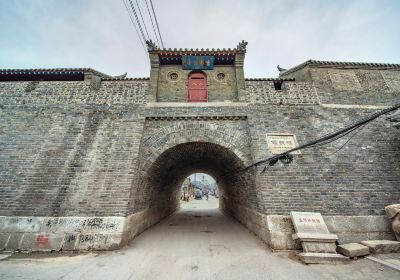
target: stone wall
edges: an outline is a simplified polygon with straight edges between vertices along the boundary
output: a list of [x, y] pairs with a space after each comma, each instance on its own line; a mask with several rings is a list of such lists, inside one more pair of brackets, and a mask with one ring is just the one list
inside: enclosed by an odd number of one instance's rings
[[0, 138], [0, 215], [11, 216], [124, 216], [126, 212], [131, 185], [134, 178], [143, 123], [138, 116], [138, 109], [132, 106], [122, 108], [105, 106], [97, 107], [64, 106], [48, 107], [24, 105], [25, 106], [5, 106], [1, 109]]
[[330, 69], [312, 68], [310, 71], [311, 77], [317, 89], [319, 95], [323, 103], [357, 104], [380, 105], [392, 104], [399, 101], [400, 91], [400, 71], [379, 70], [359, 69]]
[[[274, 166], [269, 168], [267, 172], [260, 174], [262, 167], [258, 171], [257, 181], [260, 203], [258, 211], [268, 215], [273, 214], [286, 215], [290, 211], [315, 211], [327, 215], [384, 215], [384, 206], [400, 200], [400, 167], [398, 160], [400, 156], [399, 131], [394, 128], [387, 128], [384, 118], [380, 118], [362, 128], [342, 149], [338, 149], [347, 141], [348, 137], [324, 146], [302, 150], [300, 155], [295, 155], [293, 164], [285, 166], [279, 162]], [[291, 133], [295, 134], [300, 145], [311, 141], [339, 129], [376, 111], [372, 109], [342, 108], [332, 108], [321, 106], [270, 106], [252, 105], [249, 109], [253, 114], [249, 121], [250, 132], [256, 161], [272, 156], [267, 147], [266, 138], [266, 133]]]
[[274, 82], [266, 80], [252, 80], [248, 79], [245, 83], [246, 87], [246, 100], [248, 103], [271, 104], [299, 104], [297, 105], [317, 104], [319, 103], [319, 99], [314, 87], [308, 82], [303, 82], [283, 81], [281, 90], [276, 90], [274, 86]]
[[[191, 71], [182, 69], [182, 66], [166, 66], [160, 66], [158, 81], [157, 96], [157, 102], [187, 102], [188, 86], [187, 88], [188, 78]], [[237, 94], [235, 70], [234, 66], [215, 66], [213, 70], [202, 71], [207, 75], [208, 95], [208, 102], [231, 100], [232, 101], [237, 100]], [[176, 73], [178, 77], [175, 81], [169, 77], [171, 73]], [[220, 72], [226, 76], [221, 81], [217, 76]]]
[[375, 105], [385, 105], [392, 104], [399, 101], [400, 91], [400, 71], [396, 70], [367, 68], [341, 67], [311, 67], [307, 66], [294, 72], [281, 74], [282, 77], [294, 77], [297, 82], [303, 81], [314, 85], [320, 99], [321, 103], [334, 104], [352, 104]]
[[[280, 247], [293, 248], [286, 237], [291, 231], [259, 226], [277, 216], [287, 216], [290, 211], [315, 211], [327, 216], [382, 216], [384, 206], [400, 200], [399, 130], [385, 126], [384, 118], [380, 118], [359, 131], [346, 146], [338, 150], [347, 138], [318, 149], [308, 149], [295, 156], [293, 163], [286, 166], [279, 162], [261, 175], [262, 166], [254, 171], [236, 174], [235, 171], [272, 155], [267, 145], [266, 133], [294, 133], [300, 144], [308, 142], [376, 111], [378, 107], [332, 106], [321, 104], [313, 86], [304, 82], [284, 82], [284, 91], [274, 91], [272, 81], [247, 81], [247, 102], [216, 102], [199, 104], [175, 103], [146, 103], [148, 80], [114, 80], [94, 84], [87, 82], [0, 83], [0, 217], [0, 242], [6, 247], [23, 248], [43, 246], [48, 234], [57, 248], [96, 249], [110, 249], [120, 247], [145, 229], [177, 209], [180, 181], [193, 172], [205, 172], [217, 179], [221, 187], [221, 207], [271, 244], [277, 239]], [[355, 94], [346, 92], [338, 93], [336, 103], [355, 102], [359, 105], [386, 104], [393, 92], [388, 90], [382, 95], [374, 95], [370, 90], [371, 99], [357, 99]], [[100, 226], [89, 228], [81, 222], [102, 217], [118, 221], [117, 232], [111, 233]], [[9, 226], [11, 217], [16, 217], [14, 223], [31, 219], [37, 221], [30, 231], [25, 225], [12, 230]], [[58, 229], [59, 220], [69, 220], [80, 228]], [[326, 103], [330, 89], [323, 90], [316, 85]], [[55, 222], [55, 228], [46, 228], [48, 219]], [[390, 82], [396, 85], [396, 79], [392, 77]], [[382, 227], [375, 232], [385, 232]], [[65, 244], [75, 239], [73, 245]]]
[[27, 105], [31, 104], [47, 106], [56, 105], [65, 105], [69, 104], [78, 105], [115, 105], [142, 104], [146, 103], [146, 96], [148, 89], [148, 80], [144, 79], [129, 79], [125, 80], [103, 81], [77, 81], [61, 82], [57, 81], [25, 82], [0, 82], [0, 99], [1, 105]]

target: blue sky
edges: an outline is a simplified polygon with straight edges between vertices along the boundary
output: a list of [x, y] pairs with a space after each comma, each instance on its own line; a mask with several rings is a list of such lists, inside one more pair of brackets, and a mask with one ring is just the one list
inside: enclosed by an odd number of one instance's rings
[[[370, 62], [400, 63], [400, 1], [375, 0], [351, 1], [293, 1], [175, 0], [153, 0], [165, 46], [175, 48], [195, 47], [202, 48], [234, 48], [242, 38], [249, 42], [245, 65], [245, 77], [275, 77], [279, 74], [276, 69], [277, 64], [287, 69], [310, 59]], [[109, 74], [116, 75], [128, 72], [129, 77], [140, 77], [149, 76], [149, 66], [148, 59], [133, 28], [122, 0], [0, 0], [0, 68], [43, 68], [66, 67], [91, 67]], [[138, 0], [145, 12], [144, 0]]]

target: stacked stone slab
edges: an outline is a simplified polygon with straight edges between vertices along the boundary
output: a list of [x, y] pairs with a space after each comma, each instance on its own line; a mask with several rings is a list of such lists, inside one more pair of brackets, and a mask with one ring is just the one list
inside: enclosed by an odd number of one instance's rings
[[291, 211], [291, 216], [296, 232], [293, 236], [293, 239], [301, 243], [303, 251], [297, 255], [305, 264], [318, 263], [327, 263], [344, 262], [348, 260], [348, 258], [336, 253], [336, 242], [338, 238], [337, 235], [330, 233], [320, 213], [302, 212], [295, 212]]
[[358, 243], [347, 243], [349, 244], [345, 244], [339, 245], [337, 247], [337, 252], [347, 257], [351, 258], [355, 258], [369, 255], [370, 253], [370, 251], [368, 247]]
[[372, 254], [391, 253], [396, 253], [400, 252], [400, 242], [391, 240], [364, 240], [366, 241], [361, 241], [361, 244], [367, 246]]

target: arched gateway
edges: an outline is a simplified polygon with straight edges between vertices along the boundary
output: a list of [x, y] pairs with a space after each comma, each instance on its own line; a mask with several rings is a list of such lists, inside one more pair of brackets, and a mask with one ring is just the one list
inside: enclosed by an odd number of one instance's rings
[[400, 65], [309, 61], [280, 73], [280, 78], [245, 79], [243, 69], [247, 42], [241, 42], [235, 49], [160, 49], [152, 43], [148, 44], [151, 69], [149, 78], [136, 79], [110, 76], [91, 69], [0, 69], [0, 250], [103, 250], [118, 249], [146, 229], [177, 209], [177, 186], [192, 172], [205, 172], [217, 179], [221, 190], [220, 209], [235, 218], [275, 249], [298, 249], [292, 238], [294, 229], [289, 215], [291, 211], [321, 212], [331, 232], [339, 235], [339, 243], [362, 241], [364, 237], [394, 239], [390, 224], [384, 216], [384, 206], [400, 201], [400, 172], [398, 164], [400, 153], [397, 128], [385, 126], [383, 118], [371, 123], [352, 139], [350, 144], [339, 150], [335, 145], [303, 150], [289, 166], [278, 162], [263, 173], [264, 166], [237, 172], [247, 166], [301, 143], [306, 143], [394, 102], [400, 89]]

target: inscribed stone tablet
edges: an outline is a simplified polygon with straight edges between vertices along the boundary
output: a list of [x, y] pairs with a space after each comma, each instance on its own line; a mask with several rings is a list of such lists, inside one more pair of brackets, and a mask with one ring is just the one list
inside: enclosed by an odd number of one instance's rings
[[[272, 154], [279, 154], [285, 152], [289, 150], [297, 147], [298, 145], [296, 137], [292, 134], [278, 133], [268, 133], [267, 136], [267, 142], [268, 148]], [[300, 154], [300, 151], [295, 151], [291, 153], [294, 154]]]
[[330, 233], [320, 213], [306, 212], [291, 212], [291, 217], [297, 234], [298, 233], [309, 233], [328, 234]]

